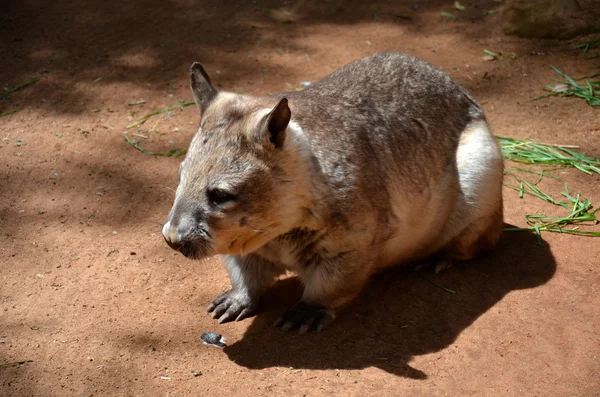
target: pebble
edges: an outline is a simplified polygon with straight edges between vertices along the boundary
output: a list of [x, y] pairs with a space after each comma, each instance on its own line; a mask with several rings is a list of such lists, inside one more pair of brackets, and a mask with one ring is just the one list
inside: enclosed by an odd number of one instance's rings
[[210, 345], [216, 347], [223, 347], [227, 344], [225, 344], [225, 339], [222, 335], [210, 332], [206, 332], [201, 335], [201, 339], [204, 344]]

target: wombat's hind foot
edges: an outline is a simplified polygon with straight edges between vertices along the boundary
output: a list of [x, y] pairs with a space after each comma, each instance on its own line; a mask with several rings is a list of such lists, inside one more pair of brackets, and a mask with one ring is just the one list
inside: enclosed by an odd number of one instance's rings
[[218, 320], [219, 323], [224, 323], [232, 321], [239, 321], [244, 319], [253, 315], [258, 305], [258, 299], [253, 298], [249, 294], [232, 289], [218, 296], [207, 308], [207, 313], [212, 313], [212, 317]]
[[484, 254], [490, 251], [497, 245], [504, 226], [501, 203], [499, 208], [487, 218], [482, 218], [478, 219], [465, 228], [461, 233], [450, 242], [445, 250], [446, 257], [451, 260], [458, 261], [470, 260], [479, 255]]
[[302, 302], [300, 302], [291, 310], [283, 314], [274, 324], [274, 326], [286, 331], [299, 327], [298, 334], [304, 334], [310, 330], [313, 329], [319, 332], [327, 325], [335, 319], [335, 311], [319, 305], [313, 305]]

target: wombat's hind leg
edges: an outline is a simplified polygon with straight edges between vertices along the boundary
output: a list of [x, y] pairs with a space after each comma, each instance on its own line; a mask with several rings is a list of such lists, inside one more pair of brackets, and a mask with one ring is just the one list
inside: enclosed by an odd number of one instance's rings
[[456, 261], [469, 260], [477, 255], [489, 251], [496, 246], [503, 228], [503, 208], [502, 197], [503, 161], [501, 152], [485, 121], [481, 120], [475, 120], [469, 124], [462, 133], [456, 155], [461, 193], [454, 210], [446, 225], [446, 230], [442, 233], [442, 237], [447, 236], [451, 238], [443, 244], [442, 250], [444, 257]]
[[497, 245], [503, 228], [502, 203], [497, 204], [499, 208], [489, 216], [479, 218], [469, 224], [441, 250], [431, 256], [420, 261], [410, 268], [417, 272], [427, 269], [433, 269], [434, 273], [437, 274], [450, 268], [458, 262], [470, 260], [479, 255], [484, 254], [490, 251]]
[[503, 229], [503, 225], [502, 204], [500, 203], [498, 208], [491, 216], [484, 218], [480, 218], [470, 224], [456, 237], [447, 245], [444, 253], [445, 258], [450, 261], [458, 261], [469, 260], [480, 254], [484, 254], [492, 250], [497, 244]]
[[207, 312], [212, 314], [213, 318], [218, 319], [219, 323], [224, 323], [232, 321], [240, 321], [254, 314], [258, 306], [260, 295], [266, 287], [270, 286], [279, 275], [284, 273], [285, 269], [281, 266], [251, 254], [244, 257], [240, 257], [224, 256], [223, 259], [226, 265], [232, 286], [230, 290], [218, 296], [207, 308]]

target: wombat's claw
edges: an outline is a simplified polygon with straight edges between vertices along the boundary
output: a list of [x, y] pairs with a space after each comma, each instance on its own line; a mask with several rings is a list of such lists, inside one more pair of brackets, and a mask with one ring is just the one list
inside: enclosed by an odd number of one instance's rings
[[318, 333], [328, 324], [334, 320], [335, 314], [333, 310], [326, 308], [322, 306], [306, 304], [301, 302], [293, 309], [282, 315], [274, 324], [274, 326], [280, 328], [285, 332], [294, 328], [299, 327], [298, 334], [304, 334], [311, 329], [315, 329]]
[[244, 293], [232, 290], [230, 290], [218, 296], [207, 308], [207, 312], [212, 314], [213, 318], [218, 319], [218, 323], [224, 323], [232, 321], [240, 321], [254, 314], [257, 304], [251, 297]]

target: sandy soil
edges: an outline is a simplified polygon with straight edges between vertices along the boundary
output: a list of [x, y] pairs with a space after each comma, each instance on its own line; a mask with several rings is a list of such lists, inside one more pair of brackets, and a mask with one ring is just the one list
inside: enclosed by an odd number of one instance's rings
[[[553, 64], [577, 77], [591, 72], [596, 65], [571, 48], [576, 43], [531, 41], [505, 37], [500, 31], [498, 15], [484, 15], [484, 10], [498, 10], [502, 2], [464, 0], [465, 12], [454, 9], [451, 1], [421, 1], [416, 11], [410, 7], [415, 1], [238, 1], [38, 1], [26, 0], [0, 2], [0, 86], [14, 87], [36, 76], [41, 81], [0, 101], [0, 113], [23, 107], [23, 111], [0, 119], [0, 261], [0, 361], [33, 360], [20, 366], [0, 367], [0, 396], [229, 396], [240, 395], [455, 396], [600, 396], [600, 288], [600, 239], [547, 234], [541, 247], [526, 233], [507, 233], [494, 254], [429, 278], [457, 292], [449, 293], [402, 269], [376, 277], [361, 296], [323, 333], [300, 336], [273, 329], [270, 324], [299, 297], [300, 287], [294, 279], [283, 280], [266, 296], [259, 316], [237, 323], [219, 325], [204, 312], [209, 301], [230, 286], [225, 272], [216, 259], [201, 263], [188, 260], [166, 247], [159, 229], [170, 207], [180, 159], [155, 157], [137, 151], [122, 139], [125, 126], [141, 115], [191, 98], [186, 70], [194, 59], [203, 62], [218, 88], [257, 94], [296, 89], [301, 81], [315, 81], [347, 62], [383, 49], [412, 53], [443, 68], [481, 100], [496, 135], [578, 145], [588, 154], [600, 157], [600, 119], [598, 111], [575, 99], [528, 100], [555, 76], [548, 65]], [[165, 151], [188, 145], [200, 117], [193, 106], [152, 119], [131, 133], [149, 150]], [[522, 226], [524, 213], [561, 213], [535, 198], [519, 199], [515, 191], [505, 189], [506, 222]], [[600, 204], [600, 178], [573, 171], [558, 171], [572, 189]], [[229, 345], [222, 350], [201, 344], [199, 336], [207, 330], [224, 334]], [[517, 58], [485, 62], [482, 49], [516, 53]], [[458, 15], [457, 21], [439, 15], [444, 9]], [[548, 183], [545, 188], [558, 195], [561, 186]], [[128, 105], [143, 98], [144, 104]]]

